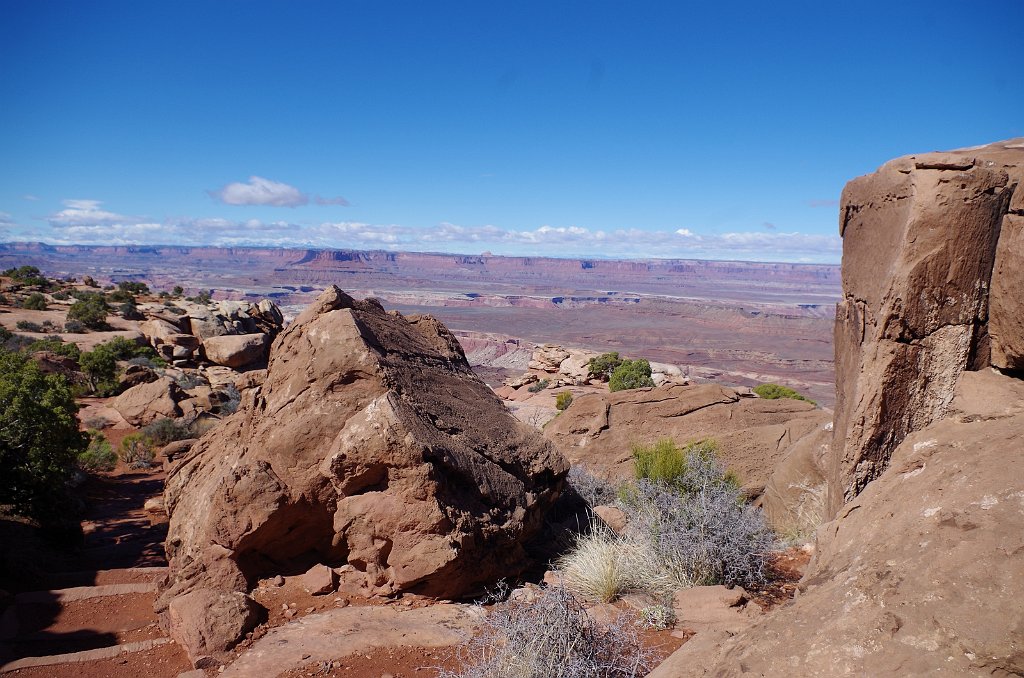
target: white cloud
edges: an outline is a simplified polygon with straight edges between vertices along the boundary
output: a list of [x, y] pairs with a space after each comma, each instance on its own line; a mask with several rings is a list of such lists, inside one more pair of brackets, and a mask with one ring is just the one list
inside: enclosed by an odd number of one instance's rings
[[348, 200], [343, 197], [339, 196], [327, 198], [317, 195], [314, 202], [318, 205], [326, 205], [349, 206], [350, 204]]
[[298, 207], [309, 203], [309, 196], [304, 193], [294, 186], [257, 176], [251, 176], [247, 183], [234, 182], [228, 184], [216, 191], [208, 191], [211, 196], [226, 204], [233, 205], [248, 205]]
[[144, 220], [142, 218], [123, 215], [108, 211], [101, 208], [102, 202], [97, 200], [69, 199], [61, 202], [66, 208], [50, 215], [47, 219], [53, 227], [63, 227], [79, 225], [138, 223]]
[[840, 237], [774, 230], [740, 231], [718, 234], [701, 234], [686, 228], [671, 230], [649, 230], [634, 228], [595, 231], [578, 225], [561, 226], [543, 225], [534, 229], [511, 229], [490, 225], [466, 226], [445, 222], [425, 227], [345, 221], [303, 225], [288, 221], [236, 220], [221, 218], [182, 218], [160, 221], [122, 215], [103, 209], [100, 202], [93, 200], [66, 200], [64, 209], [48, 218], [55, 243], [220, 245], [227, 246], [249, 245], [462, 252], [492, 251], [499, 254], [545, 256], [596, 256], [614, 258], [694, 258], [837, 262], [841, 253]]

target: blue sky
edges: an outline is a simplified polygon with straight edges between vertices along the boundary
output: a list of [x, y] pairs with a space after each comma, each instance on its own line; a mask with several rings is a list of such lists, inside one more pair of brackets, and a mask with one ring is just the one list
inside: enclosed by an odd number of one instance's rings
[[1024, 135], [1023, 41], [1024, 3], [1019, 0], [898, 2], [538, 3], [238, 2], [0, 1], [0, 240], [41, 240], [54, 243], [271, 244], [562, 256], [679, 257], [838, 262], [837, 201], [844, 182], [901, 154], [966, 146]]

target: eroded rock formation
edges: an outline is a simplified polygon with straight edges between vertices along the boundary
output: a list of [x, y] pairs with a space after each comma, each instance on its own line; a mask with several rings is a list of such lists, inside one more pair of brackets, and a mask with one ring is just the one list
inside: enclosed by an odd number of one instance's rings
[[1024, 328], [1020, 306], [1021, 236], [1024, 196], [1018, 187], [1024, 172], [1024, 144], [1017, 140], [969, 150], [909, 156], [890, 161], [874, 173], [851, 181], [844, 190], [840, 210], [840, 232], [844, 240], [842, 272], [843, 299], [837, 307], [835, 338], [837, 398], [835, 439], [830, 472], [830, 508], [833, 513], [883, 473], [894, 448], [910, 433], [923, 428], [946, 414], [959, 373], [991, 364], [1016, 369], [1024, 358]]
[[[439, 597], [456, 597], [477, 592], [481, 586], [514, 574], [524, 565], [523, 542], [537, 530], [544, 511], [557, 496], [568, 467], [562, 457], [535, 432], [517, 423], [483, 382], [474, 376], [455, 337], [434, 318], [387, 313], [374, 301], [357, 301], [333, 286], [276, 338], [263, 385], [248, 392], [238, 412], [198, 442], [170, 473], [167, 482], [169, 580], [158, 605], [173, 636], [185, 645], [193, 659], [229, 648], [244, 633], [253, 601], [245, 594], [258, 578], [279, 573], [298, 574], [317, 563], [340, 568], [348, 586], [363, 586], [368, 593], [412, 592]], [[204, 607], [225, 600], [225, 614], [213, 614]], [[232, 620], [212, 629], [209, 620]]]

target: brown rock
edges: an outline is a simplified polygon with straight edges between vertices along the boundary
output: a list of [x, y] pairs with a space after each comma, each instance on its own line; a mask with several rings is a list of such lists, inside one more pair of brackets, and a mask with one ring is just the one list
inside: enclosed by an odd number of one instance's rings
[[604, 505], [594, 506], [593, 511], [596, 516], [616, 534], [622, 534], [625, 530], [627, 523], [627, 519], [625, 513], [617, 507]]
[[[893, 450], [909, 434], [944, 416], [960, 372], [988, 364], [988, 293], [1000, 230], [1015, 185], [1024, 171], [1024, 146], [1004, 143], [978, 149], [911, 156], [891, 161], [873, 174], [853, 180], [844, 188], [840, 212], [840, 232], [844, 240], [842, 272], [844, 298], [837, 307], [835, 334], [837, 396], [834, 445], [829, 473], [830, 511], [834, 513], [884, 471]], [[1014, 353], [1013, 300], [996, 325], [1003, 338], [996, 353], [1001, 361]], [[1012, 244], [1004, 248], [1006, 266], [1013, 267]], [[1013, 279], [1008, 273], [1001, 290]], [[1011, 227], [1006, 237], [1016, 238]]]
[[1021, 511], [1024, 479], [1020, 450], [1024, 448], [1024, 383], [987, 372], [963, 374], [948, 411], [950, 416], [908, 436], [895, 450], [886, 470], [818, 532], [818, 549], [793, 603], [776, 610], [742, 634], [695, 654], [688, 643], [651, 676], [830, 675], [884, 676], [893, 675], [1016, 675], [1023, 672], [1024, 582], [1024, 515]]
[[698, 633], [722, 630], [735, 633], [748, 626], [761, 612], [760, 608], [750, 601], [749, 595], [740, 587], [727, 588], [721, 585], [714, 586], [699, 586], [678, 590], [673, 596], [672, 605], [676, 615], [676, 628], [693, 630]]
[[334, 592], [337, 585], [337, 577], [334, 571], [329, 567], [322, 564], [318, 564], [313, 566], [301, 576], [300, 582], [305, 590], [312, 595], [322, 595]]
[[345, 587], [362, 584], [364, 594], [410, 592], [431, 596], [458, 597], [518, 571], [525, 565], [522, 543], [539, 529], [543, 515], [560, 490], [568, 467], [560, 455], [533, 431], [515, 422], [489, 388], [473, 374], [453, 336], [434, 319], [387, 313], [373, 301], [357, 302], [333, 286], [276, 338], [263, 387], [248, 391], [237, 412], [198, 442], [184, 462], [170, 471], [165, 492], [171, 517], [167, 545], [171, 573], [158, 607], [195, 588], [245, 592], [250, 583], [309, 562], [310, 555], [331, 566], [346, 563], [352, 568], [341, 579]]
[[160, 455], [169, 460], [173, 460], [186, 454], [197, 441], [195, 437], [171, 442], [164, 446], [160, 451]]
[[651, 444], [668, 437], [681, 445], [708, 437], [717, 440], [723, 461], [738, 474], [749, 496], [758, 496], [767, 482], [774, 464], [784, 456], [789, 446], [828, 421], [830, 415], [806, 402], [789, 399], [770, 400], [741, 398], [731, 389], [716, 385], [667, 385], [662, 387], [583, 395], [574, 399], [573, 405], [545, 427], [544, 433], [571, 462], [590, 466], [600, 475], [625, 478], [632, 475], [631, 447], [634, 443]]
[[[1021, 293], [1024, 288], [1024, 207], [1019, 214], [1007, 214], [1003, 220], [996, 252], [991, 286], [989, 332], [991, 344], [991, 364], [1007, 370], [1024, 370], [1024, 298]], [[1019, 184], [1014, 194], [1024, 196], [1024, 184]]]
[[204, 339], [202, 346], [206, 358], [216, 364], [233, 368], [239, 368], [265, 360], [270, 343], [270, 337], [262, 333], [252, 334], [215, 336]]
[[225, 651], [232, 647], [259, 623], [263, 610], [250, 597], [242, 593], [217, 591], [204, 588], [195, 590], [171, 600], [164, 617], [170, 636], [188, 650], [190, 658], [198, 668], [200, 657], [226, 658]]
[[777, 462], [758, 502], [771, 526], [777, 531], [799, 538], [810, 538], [817, 526], [826, 520], [827, 470], [833, 432], [830, 422], [821, 425], [792, 444], [781, 459]]
[[124, 389], [129, 389], [140, 384], [151, 383], [159, 379], [159, 375], [153, 370], [142, 365], [129, 365], [120, 376], [118, 380]]
[[541, 370], [550, 373], [558, 373], [562, 362], [570, 357], [570, 352], [558, 345], [546, 344], [535, 349], [531, 360], [528, 365], [529, 369]]
[[158, 418], [176, 418], [182, 415], [177, 403], [184, 396], [177, 383], [166, 377], [161, 377], [155, 381], [134, 386], [115, 398], [112, 405], [126, 421], [137, 427], [145, 426]]

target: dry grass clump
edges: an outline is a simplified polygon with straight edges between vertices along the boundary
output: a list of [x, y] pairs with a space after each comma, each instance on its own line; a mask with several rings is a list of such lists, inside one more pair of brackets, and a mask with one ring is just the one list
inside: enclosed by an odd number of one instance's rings
[[[633, 678], [647, 675], [654, 667], [654, 655], [641, 644], [636, 625], [629, 619], [621, 617], [614, 622], [597, 624], [573, 594], [563, 587], [548, 587], [534, 602], [512, 599], [495, 605], [488, 613], [481, 632], [459, 651], [458, 659], [463, 668], [458, 673], [442, 669], [438, 678]], [[497, 595], [503, 598], [504, 590]]]
[[793, 519], [780, 533], [781, 539], [788, 544], [797, 545], [807, 542], [811, 539], [824, 520], [826, 504], [827, 484], [812, 485], [806, 482], [790, 484], [790, 489], [800, 490], [800, 498], [793, 512]]

